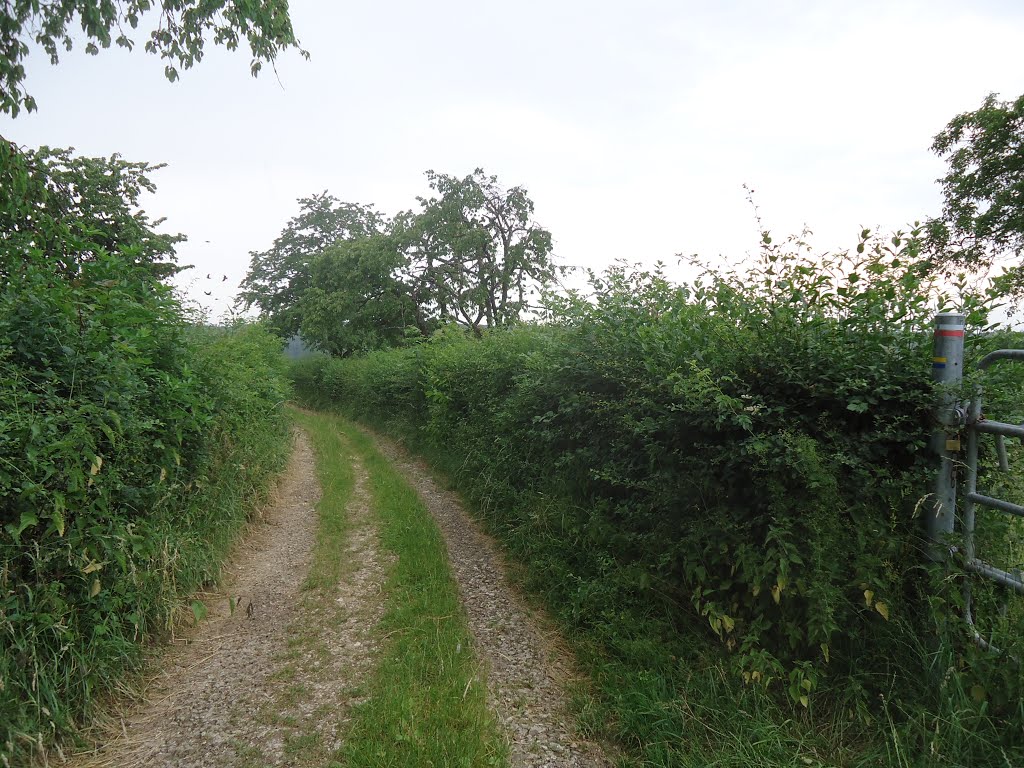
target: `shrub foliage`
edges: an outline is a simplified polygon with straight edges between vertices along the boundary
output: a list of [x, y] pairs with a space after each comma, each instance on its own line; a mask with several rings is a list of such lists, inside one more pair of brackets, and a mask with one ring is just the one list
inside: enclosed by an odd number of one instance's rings
[[[89, 182], [90, 162], [72, 163], [60, 152], [58, 174], [45, 153], [26, 156], [5, 144], [0, 149], [0, 173], [7, 182], [1, 215], [10, 226], [0, 241], [0, 762], [19, 764], [78, 725], [96, 698], [139, 662], [141, 642], [168, 627], [186, 595], [217, 575], [218, 563], [246, 517], [246, 509], [280, 463], [286, 442], [281, 402], [288, 396], [278, 341], [259, 328], [206, 329], [188, 324], [178, 303], [158, 278], [164, 272], [153, 256], [166, 255], [174, 239], [161, 239], [155, 252], [146, 217], [132, 211], [115, 178], [105, 189]], [[76, 207], [60, 205], [69, 189]]]
[[[722, 647], [729, 667], [746, 687], [779, 691], [797, 712], [807, 712], [827, 687], [834, 710], [863, 721], [880, 716], [878, 695], [906, 694], [935, 690], [940, 636], [963, 638], [959, 624], [943, 621], [958, 598], [956, 589], [933, 591], [946, 575], [926, 561], [920, 513], [933, 478], [931, 328], [937, 302], [952, 303], [919, 275], [916, 233], [884, 240], [865, 230], [855, 251], [820, 257], [797, 238], [777, 245], [765, 234], [758, 260], [740, 272], [707, 272], [687, 286], [675, 286], [661, 275], [617, 267], [593, 279], [591, 296], [549, 297], [550, 322], [491, 332], [478, 341], [450, 331], [412, 349], [380, 352], [355, 360], [308, 359], [293, 371], [299, 390], [375, 423], [396, 427], [445, 463], [497, 532], [522, 558], [562, 619], [601, 649], [597, 677], [619, 674], [618, 688], [643, 689], [663, 703], [639, 705], [624, 694], [611, 715], [626, 743], [639, 744], [649, 764], [674, 764], [673, 751], [699, 749], [678, 744], [686, 717], [673, 689], [695, 661], [693, 630]], [[932, 707], [932, 720], [911, 725], [900, 737], [925, 750], [944, 749], [941, 738], [926, 730], [945, 716]], [[985, 327], [987, 312], [983, 298], [961, 292], [957, 300], [975, 330]], [[653, 718], [645, 706], [665, 707]], [[1021, 689], [1015, 681], [1005, 702]]]

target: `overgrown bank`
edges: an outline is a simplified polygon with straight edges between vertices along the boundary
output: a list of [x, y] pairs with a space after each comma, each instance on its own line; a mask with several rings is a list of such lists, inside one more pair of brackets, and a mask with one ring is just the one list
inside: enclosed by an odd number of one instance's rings
[[258, 327], [212, 328], [193, 325], [160, 277], [173, 269], [165, 260], [175, 239], [157, 235], [134, 205], [146, 182], [143, 166], [19, 151], [0, 141], [0, 463], [0, 762], [19, 766], [71, 733], [88, 717], [99, 695], [116, 688], [140, 661], [143, 644], [170, 627], [191, 591], [217, 577], [220, 561], [286, 454], [288, 428], [282, 407], [289, 390], [277, 340]]
[[[512, 552], [527, 566], [528, 578], [570, 630], [598, 688], [596, 698], [581, 702], [584, 717], [615, 734], [645, 765], [916, 764], [957, 765], [1015, 762], [1022, 754], [1019, 670], [972, 648], [957, 618], [958, 578], [925, 560], [919, 513], [933, 470], [928, 448], [934, 392], [929, 379], [934, 295], [913, 269], [913, 241], [878, 242], [865, 236], [857, 257], [828, 263], [766, 243], [759, 263], [745, 274], [710, 275], [684, 288], [659, 277], [616, 270], [596, 281], [593, 301], [571, 296], [555, 308], [551, 322], [470, 338], [452, 332], [411, 348], [344, 360], [312, 359], [294, 369], [299, 391], [311, 400], [338, 404], [354, 416], [398, 432], [445, 468]], [[962, 296], [977, 330], [986, 316], [978, 300]], [[1014, 374], [1006, 373], [991, 394], [1021, 389]], [[989, 543], [1005, 550], [1015, 543], [1002, 529]]]

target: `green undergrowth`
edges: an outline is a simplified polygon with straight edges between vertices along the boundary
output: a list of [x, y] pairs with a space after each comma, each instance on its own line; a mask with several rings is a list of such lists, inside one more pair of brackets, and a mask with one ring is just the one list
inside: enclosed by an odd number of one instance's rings
[[140, 197], [155, 189], [148, 176], [156, 167], [119, 158], [82, 158], [67, 150], [25, 150], [0, 139], [0, 764], [18, 766], [45, 760], [54, 743], [73, 739], [95, 710], [97, 700], [125, 685], [142, 660], [144, 647], [192, 610], [187, 597], [218, 577], [222, 559], [286, 456], [288, 424], [282, 407], [289, 394], [279, 342], [260, 326], [208, 327], [188, 313], [164, 280], [175, 273], [174, 246], [182, 237], [154, 231], [160, 225], [139, 208]]
[[54, 743], [70, 739], [94, 716], [96, 702], [122, 688], [143, 662], [145, 648], [191, 614], [190, 595], [219, 578], [221, 563], [283, 463], [288, 447], [288, 424], [281, 405], [289, 389], [281, 371], [279, 342], [259, 327], [225, 329], [188, 327], [176, 316], [173, 304], [160, 311], [106, 285], [107, 307], [91, 297], [87, 275], [65, 304], [40, 294], [0, 320], [0, 335], [17, 338], [9, 354], [0, 353], [0, 601], [0, 761], [15, 766], [44, 758]]
[[[1024, 760], [1023, 682], [1019, 666], [973, 647], [961, 618], [963, 572], [957, 559], [938, 567], [928, 559], [921, 518], [936, 469], [930, 448], [936, 392], [931, 381], [931, 329], [937, 293], [918, 276], [914, 238], [865, 236], [854, 253], [819, 257], [797, 242], [776, 246], [766, 234], [760, 259], [745, 272], [708, 273], [690, 285], [674, 286], [662, 276], [616, 268], [593, 280], [592, 296], [549, 297], [549, 322], [487, 332], [477, 339], [451, 329], [413, 347], [348, 359], [312, 358], [292, 368], [299, 394], [401, 437], [443, 471], [509, 551], [566, 630], [596, 688], [579, 702], [583, 722], [615, 737], [639, 766], [761, 765], [1015, 765]], [[969, 361], [993, 346], [1019, 346], [1020, 338], [987, 327], [985, 301], [966, 292], [958, 300], [969, 316]], [[1022, 371], [1007, 369], [987, 382], [993, 414], [1021, 399]], [[986, 548], [1003, 567], [1015, 567], [1012, 527], [987, 522]], [[1003, 648], [1021, 652], [1020, 634], [1009, 620], [989, 623]], [[973, 586], [986, 616], [998, 616], [999, 591], [979, 582]], [[991, 446], [982, 455], [990, 482]], [[1023, 490], [1009, 480], [1009, 498]]]
[[[389, 568], [385, 590], [386, 612], [377, 630], [380, 644], [375, 670], [361, 688], [365, 700], [354, 708], [341, 751], [331, 756], [334, 764], [360, 768], [367, 766], [447, 766], [469, 768], [506, 765], [506, 749], [486, 701], [486, 684], [473, 654], [471, 638], [439, 530], [417, 494], [375, 448], [371, 440], [349, 422], [335, 415], [299, 413], [296, 421], [310, 431], [317, 450], [319, 471], [324, 485], [324, 498], [321, 502], [321, 523], [334, 516], [324, 514], [323, 505], [342, 504], [341, 495], [350, 486], [351, 456], [358, 455], [367, 471], [382, 546], [396, 556]], [[318, 550], [310, 584], [331, 583], [344, 563], [333, 564], [325, 547], [323, 557]]]

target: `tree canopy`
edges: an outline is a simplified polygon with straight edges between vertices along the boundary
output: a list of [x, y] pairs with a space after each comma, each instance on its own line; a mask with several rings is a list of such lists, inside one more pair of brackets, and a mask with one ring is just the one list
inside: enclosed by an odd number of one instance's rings
[[54, 65], [58, 63], [61, 50], [70, 51], [75, 40], [84, 38], [86, 53], [95, 54], [113, 44], [131, 50], [136, 44], [130, 33], [137, 28], [143, 16], [155, 11], [159, 20], [144, 45], [145, 50], [166, 61], [165, 76], [172, 81], [203, 58], [207, 35], [211, 34], [214, 43], [235, 51], [244, 37], [251, 54], [250, 70], [255, 77], [265, 62], [273, 62], [280, 51], [294, 47], [306, 56], [294, 34], [287, 0], [165, 0], [155, 3], [150, 0], [65, 0], [43, 3], [38, 0], [8, 0], [0, 11], [0, 111], [15, 116], [23, 109], [34, 111], [37, 101], [25, 90], [26, 64], [31, 42], [40, 45]]
[[299, 200], [300, 210], [267, 251], [253, 253], [249, 272], [243, 282], [240, 303], [246, 308], [256, 307], [284, 334], [298, 333], [325, 350], [341, 356], [402, 343], [412, 336], [426, 336], [442, 324], [458, 324], [474, 332], [515, 322], [530, 308], [531, 295], [561, 273], [553, 261], [551, 233], [531, 221], [535, 206], [522, 186], [504, 189], [495, 178], [478, 169], [463, 178], [427, 171], [427, 177], [434, 196], [419, 199], [420, 210], [403, 212], [388, 221], [369, 206], [341, 202], [327, 193]]
[[421, 213], [407, 218], [405, 233], [411, 258], [409, 278], [420, 296], [431, 303], [442, 322], [457, 322], [477, 331], [483, 326], [506, 325], [518, 319], [528, 305], [530, 291], [555, 279], [558, 271], [551, 258], [552, 242], [550, 233], [531, 222], [535, 206], [522, 186], [503, 190], [497, 179], [478, 168], [464, 179], [429, 171], [425, 174], [438, 197], [420, 198]]
[[242, 283], [239, 301], [247, 309], [254, 306], [283, 333], [292, 334], [298, 331], [300, 322], [299, 303], [311, 286], [311, 270], [315, 259], [327, 249], [345, 242], [380, 234], [384, 231], [385, 219], [370, 206], [342, 202], [326, 192], [298, 200], [300, 213], [291, 219], [268, 251], [250, 253], [250, 268]]
[[431, 326], [419, 311], [407, 284], [399, 277], [406, 261], [391, 236], [375, 234], [357, 239], [339, 242], [314, 258], [310, 271], [312, 279], [308, 288], [299, 299], [297, 308], [303, 335], [331, 354], [342, 357], [385, 347], [399, 346], [407, 336], [429, 333]]
[[[1001, 255], [1021, 256], [1024, 252], [1024, 94], [1013, 101], [999, 101], [996, 94], [990, 94], [977, 110], [957, 115], [935, 138], [931, 149], [948, 163], [948, 172], [941, 180], [944, 201], [942, 216], [929, 222], [929, 249], [936, 264], [942, 266], [988, 267]], [[1019, 293], [1024, 289], [1019, 266], [1010, 271], [1010, 287]]]

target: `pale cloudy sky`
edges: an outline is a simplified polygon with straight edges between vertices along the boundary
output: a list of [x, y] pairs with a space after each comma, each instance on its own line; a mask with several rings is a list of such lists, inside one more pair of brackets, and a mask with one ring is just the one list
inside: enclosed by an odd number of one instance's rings
[[[180, 250], [180, 261], [198, 267], [182, 283], [216, 315], [223, 311], [248, 267], [249, 251], [266, 249], [297, 209], [296, 198], [327, 190], [346, 201], [372, 203], [388, 214], [415, 206], [415, 196], [426, 194], [425, 169], [464, 176], [480, 165], [507, 185], [524, 184], [536, 202], [536, 221], [552, 230], [562, 263], [600, 268], [616, 259], [675, 265], [678, 252], [736, 261], [757, 246], [756, 226], [742, 184], [753, 186], [765, 224], [779, 236], [809, 225], [821, 250], [849, 247], [861, 227], [899, 228], [938, 211], [942, 162], [927, 151], [933, 137], [954, 114], [975, 108], [989, 91], [1010, 99], [1024, 92], [1024, 4], [1016, 0], [861, 0], [720, 0], [633, 0], [520, 0], [516, 3], [469, 0], [346, 2], [291, 0], [293, 23], [311, 61], [290, 52], [257, 79], [248, 76], [248, 56], [213, 50], [176, 85], [165, 82], [160, 61], [141, 52], [105, 51], [95, 58], [76, 51], [52, 68], [41, 55], [30, 60], [28, 87], [40, 103], [38, 113], [0, 121], [0, 134], [26, 145], [75, 146], [80, 153], [168, 163], [156, 176], [159, 191], [146, 208], [191, 238]], [[229, 281], [206, 281], [206, 273], [229, 276]]]

